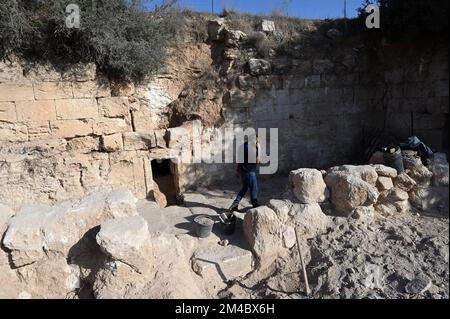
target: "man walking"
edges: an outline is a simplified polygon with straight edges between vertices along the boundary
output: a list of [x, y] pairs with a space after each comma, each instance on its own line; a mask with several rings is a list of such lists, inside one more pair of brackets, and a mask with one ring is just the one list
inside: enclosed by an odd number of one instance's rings
[[236, 198], [230, 208], [230, 211], [235, 211], [239, 209], [239, 204], [243, 198], [246, 194], [249, 189], [250, 193], [251, 202], [254, 208], [258, 207], [258, 186], [256, 173], [257, 167], [260, 162], [260, 155], [259, 157], [260, 145], [259, 140], [260, 139], [256, 138], [256, 147], [252, 147], [247, 140], [243, 146], [244, 162], [237, 165], [236, 173], [241, 179], [242, 183], [242, 187]]

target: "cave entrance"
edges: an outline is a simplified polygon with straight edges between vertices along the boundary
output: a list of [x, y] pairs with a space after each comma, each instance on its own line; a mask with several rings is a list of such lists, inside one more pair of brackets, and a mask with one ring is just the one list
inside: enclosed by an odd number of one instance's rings
[[155, 200], [159, 206], [163, 207], [177, 205], [178, 203], [179, 188], [178, 183], [178, 172], [177, 165], [170, 159], [156, 159], [151, 161], [152, 172], [154, 184], [154, 194]]

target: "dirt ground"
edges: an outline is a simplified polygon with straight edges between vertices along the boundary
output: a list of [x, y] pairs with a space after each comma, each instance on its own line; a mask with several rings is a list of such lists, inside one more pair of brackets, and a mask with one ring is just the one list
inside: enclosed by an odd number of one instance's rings
[[[293, 246], [288, 257], [278, 259], [272, 271], [263, 277], [259, 274], [251, 273], [245, 278], [227, 282], [227, 287], [218, 294], [219, 298], [408, 298], [449, 298], [449, 216], [432, 215], [416, 211], [411, 211], [388, 217], [377, 216], [375, 222], [368, 226], [350, 218], [332, 216], [333, 223], [324, 234], [306, 242], [303, 248], [310, 287], [312, 292], [310, 296], [304, 295], [305, 288], [297, 248]], [[145, 205], [141, 203], [141, 213], [147, 220], [151, 231], [171, 232], [181, 236], [192, 235], [192, 216], [206, 214], [217, 218], [218, 214], [229, 207], [239, 189], [239, 184], [237, 179], [235, 184], [196, 189], [185, 194], [185, 207], [173, 206], [161, 210], [159, 214], [146, 214]], [[259, 180], [261, 205], [265, 204], [271, 199], [283, 198], [287, 178], [263, 179]], [[238, 224], [233, 244], [246, 248], [242, 232], [242, 224]], [[223, 239], [219, 233], [215, 233], [202, 245], [215, 245]], [[241, 202], [241, 219], [251, 206], [248, 197]]]

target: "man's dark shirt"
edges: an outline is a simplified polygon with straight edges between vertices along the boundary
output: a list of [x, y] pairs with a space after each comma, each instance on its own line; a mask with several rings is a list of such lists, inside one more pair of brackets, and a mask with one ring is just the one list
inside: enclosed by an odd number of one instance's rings
[[254, 148], [250, 149], [250, 152], [253, 152], [253, 158], [251, 158], [251, 162], [253, 162], [254, 163], [249, 163], [249, 146], [248, 142], [245, 142], [244, 145], [244, 163], [239, 164], [239, 166], [242, 172], [250, 173], [251, 172], [256, 172], [257, 166], [257, 164], [255, 162], [256, 156], [256, 152]]

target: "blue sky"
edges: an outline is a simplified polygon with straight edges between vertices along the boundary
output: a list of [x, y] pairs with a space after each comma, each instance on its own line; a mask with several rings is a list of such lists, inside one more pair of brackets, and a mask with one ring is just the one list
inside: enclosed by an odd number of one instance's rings
[[[287, 7], [282, 3], [290, 2], [288, 7], [290, 16], [312, 19], [339, 18], [343, 16], [344, 0], [293, 0], [289, 1], [279, 0], [178, 0], [179, 5], [183, 8], [189, 8], [195, 11], [207, 12], [211, 12], [212, 8], [212, 1], [214, 1], [215, 13], [221, 12], [225, 4], [228, 8], [233, 9], [243, 13], [249, 13], [270, 15], [276, 9], [284, 9]], [[355, 17], [357, 13], [356, 9], [360, 7], [364, 0], [347, 0], [347, 13], [348, 17]], [[163, 0], [155, 0], [154, 3], [158, 3]]]

